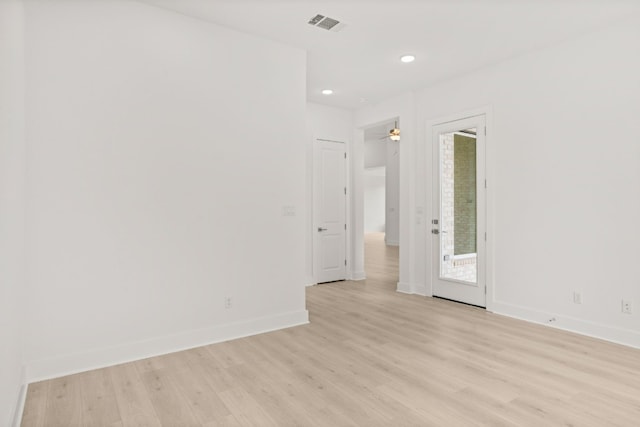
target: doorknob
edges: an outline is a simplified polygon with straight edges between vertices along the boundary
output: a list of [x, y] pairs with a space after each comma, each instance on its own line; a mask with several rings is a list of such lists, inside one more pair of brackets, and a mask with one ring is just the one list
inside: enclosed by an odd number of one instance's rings
[[327, 228], [318, 227], [317, 231], [319, 232], [326, 231], [327, 231]]

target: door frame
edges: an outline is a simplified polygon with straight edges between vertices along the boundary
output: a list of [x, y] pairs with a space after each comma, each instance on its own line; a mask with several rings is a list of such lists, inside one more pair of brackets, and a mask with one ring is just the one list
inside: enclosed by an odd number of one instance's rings
[[486, 132], [485, 139], [485, 177], [486, 181], [485, 198], [485, 228], [487, 235], [485, 246], [485, 278], [486, 292], [485, 307], [487, 311], [493, 311], [494, 301], [494, 193], [495, 184], [494, 171], [494, 145], [492, 141], [493, 110], [491, 105], [485, 106], [427, 120], [425, 128], [425, 144], [423, 164], [424, 170], [429, 172], [425, 178], [429, 180], [425, 188], [425, 198], [429, 205], [425, 211], [429, 213], [430, 218], [425, 218], [424, 236], [426, 263], [429, 269], [426, 279], [428, 286], [428, 295], [433, 296], [434, 280], [434, 269], [438, 268], [434, 261], [436, 256], [433, 252], [436, 236], [431, 233], [431, 216], [434, 210], [435, 199], [433, 177], [434, 157], [434, 127], [443, 124], [477, 116], [484, 115]]
[[[433, 256], [432, 282], [434, 297], [436, 293], [436, 286], [440, 289], [438, 296], [483, 307], [486, 307], [486, 211], [485, 164], [485, 135], [486, 119], [484, 115], [479, 115], [471, 117], [439, 124], [432, 127], [432, 144], [433, 156], [432, 183], [433, 187], [432, 196], [432, 219], [439, 219], [439, 224], [431, 224], [429, 228], [439, 231], [437, 235], [432, 230]], [[476, 251], [476, 271], [477, 275], [475, 283], [466, 282], [461, 280], [443, 277], [441, 275], [444, 233], [448, 231], [444, 229], [444, 220], [442, 207], [443, 189], [442, 148], [439, 137], [444, 134], [451, 134], [471, 127], [476, 127], [476, 179], [477, 225], [476, 236], [477, 240]], [[450, 256], [454, 256], [453, 252]]]
[[[352, 148], [350, 166], [353, 172], [350, 176], [353, 183], [353, 192], [350, 204], [354, 217], [354, 227], [350, 227], [348, 236], [350, 248], [350, 255], [353, 254], [353, 263], [348, 259], [349, 265], [355, 265], [360, 269], [350, 270], [351, 280], [366, 280], [366, 272], [364, 258], [365, 247], [364, 238], [364, 218], [365, 214], [364, 201], [364, 182], [365, 165], [364, 161], [365, 153], [365, 142], [364, 133], [368, 129], [392, 122], [398, 122], [403, 133], [403, 137], [406, 145], [409, 138], [407, 138], [409, 124], [402, 121], [405, 116], [398, 113], [381, 114], [375, 121], [368, 121], [364, 124], [359, 124], [355, 129], [355, 143]], [[407, 241], [403, 241], [402, 235], [404, 226], [401, 214], [399, 214], [399, 225], [397, 246], [400, 252], [398, 263], [398, 273], [397, 292], [412, 293], [408, 284], [401, 281], [402, 274], [405, 264], [403, 258], [404, 248], [409, 246]], [[399, 210], [402, 211], [402, 195], [405, 190], [402, 186], [403, 174], [403, 164], [402, 157], [399, 157], [399, 187], [398, 191], [399, 205]], [[399, 146], [399, 156], [408, 155], [402, 153], [409, 152], [408, 147], [402, 148], [402, 139]], [[386, 204], [387, 195], [385, 192], [385, 216], [388, 215]]]
[[324, 138], [314, 137], [313, 140], [311, 165], [312, 163], [312, 175], [311, 190], [312, 196], [311, 201], [312, 211], [311, 215], [312, 251], [312, 272], [313, 284], [318, 284], [318, 275], [320, 262], [318, 249], [319, 243], [317, 228], [318, 221], [319, 219], [317, 209], [320, 204], [318, 190], [320, 176], [316, 166], [316, 157], [318, 154], [317, 144], [323, 142], [327, 142], [343, 144], [346, 156], [345, 160], [344, 183], [346, 189], [345, 206], [345, 222], [346, 226], [345, 239], [345, 258], [346, 262], [345, 269], [345, 280], [351, 280], [350, 265], [351, 265], [350, 252], [350, 231], [351, 227], [350, 220], [350, 192], [349, 177], [350, 173], [349, 166], [349, 144], [345, 141], [333, 140]]

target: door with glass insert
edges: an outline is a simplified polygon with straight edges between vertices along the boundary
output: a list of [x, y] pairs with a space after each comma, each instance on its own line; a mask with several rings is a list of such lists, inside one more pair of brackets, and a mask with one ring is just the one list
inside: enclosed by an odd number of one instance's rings
[[486, 303], [485, 268], [486, 253], [485, 200], [486, 185], [485, 174], [485, 116], [481, 115], [436, 125], [432, 129], [432, 137], [434, 165], [433, 172], [433, 187], [434, 209], [431, 224], [431, 233], [434, 257], [432, 265], [433, 295], [483, 307]]

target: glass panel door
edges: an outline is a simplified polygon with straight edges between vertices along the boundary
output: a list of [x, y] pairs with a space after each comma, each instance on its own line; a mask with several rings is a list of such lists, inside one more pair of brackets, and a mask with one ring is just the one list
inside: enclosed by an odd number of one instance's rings
[[433, 270], [433, 295], [484, 307], [486, 302], [485, 291], [485, 177], [484, 153], [485, 133], [485, 116], [481, 115], [433, 126], [432, 137], [434, 163], [433, 174], [433, 190], [434, 208], [432, 226]]
[[472, 128], [440, 134], [440, 192], [441, 196], [440, 237], [440, 250], [442, 254], [440, 266], [440, 277], [472, 283], [477, 283], [477, 199], [476, 140], [477, 128]]

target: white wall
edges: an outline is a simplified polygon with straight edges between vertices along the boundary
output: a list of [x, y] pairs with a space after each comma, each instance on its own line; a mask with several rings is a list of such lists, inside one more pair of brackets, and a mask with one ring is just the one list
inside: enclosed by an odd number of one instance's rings
[[[306, 187], [307, 191], [306, 200], [307, 211], [306, 224], [306, 249], [305, 253], [306, 259], [306, 284], [311, 285], [317, 283], [313, 271], [313, 233], [315, 229], [313, 222], [313, 142], [317, 139], [323, 139], [343, 142], [347, 144], [347, 152], [350, 153], [353, 137], [353, 111], [340, 108], [331, 107], [309, 102], [307, 106], [307, 136], [305, 140], [306, 154]], [[353, 263], [349, 262], [347, 275], [354, 279]]]
[[387, 150], [386, 141], [382, 140], [376, 135], [374, 139], [368, 139], [365, 131], [364, 152], [364, 175], [363, 179], [364, 197], [364, 232], [384, 232], [386, 217], [385, 213], [386, 209], [385, 202]]
[[351, 110], [327, 106], [315, 103], [307, 102], [307, 128], [308, 132], [312, 137], [344, 142], [348, 144], [353, 138], [353, 113]]
[[[32, 380], [306, 322], [304, 281], [305, 217], [305, 80], [305, 52], [135, 2], [36, 2], [26, 5], [27, 133], [29, 172], [28, 236], [30, 284], [26, 358]], [[283, 206], [294, 206], [297, 216], [282, 216]], [[224, 298], [233, 297], [232, 309], [225, 309]]]
[[[430, 150], [425, 150], [425, 123], [430, 120], [487, 105], [491, 106], [493, 121], [489, 128], [488, 151], [490, 228], [489, 240], [493, 248], [494, 280], [489, 289], [488, 304], [492, 311], [544, 323], [553, 317], [556, 326], [640, 347], [640, 309], [632, 315], [621, 314], [621, 298], [632, 299], [636, 307], [640, 307], [640, 279], [634, 268], [640, 255], [640, 197], [640, 145], [637, 140], [640, 130], [640, 55], [637, 48], [640, 43], [640, 29], [635, 18], [611, 28], [540, 51], [532, 53], [416, 93], [417, 138], [415, 148], [420, 167], [414, 176], [416, 191], [410, 196], [429, 213], [431, 209], [431, 190]], [[415, 268], [417, 282], [429, 287], [430, 236], [425, 227], [419, 225], [416, 229], [415, 266], [426, 265], [426, 269]], [[573, 290], [582, 292], [583, 304], [573, 304]], [[403, 223], [419, 219], [403, 215]]]
[[386, 175], [385, 190], [386, 196], [385, 201], [386, 223], [385, 232], [385, 242], [387, 245], [398, 246], [400, 241], [400, 158], [401, 142], [389, 141], [386, 144]]
[[22, 348], [25, 276], [24, 243], [24, 178], [25, 170], [24, 125], [23, 12], [22, 3], [17, 1], [0, 2], [0, 425], [5, 426], [11, 425], [19, 398], [22, 381]]
[[387, 157], [387, 142], [378, 138], [377, 136], [373, 139], [368, 139], [365, 134], [364, 149], [364, 168], [366, 169], [382, 167], [386, 167]]
[[365, 168], [363, 180], [364, 186], [364, 229], [365, 233], [376, 232], [385, 232], [385, 200], [386, 166], [377, 167]]
[[387, 179], [386, 175], [387, 157], [387, 142], [379, 137], [378, 133], [374, 132], [376, 135], [370, 135], [370, 130], [365, 131], [364, 150], [364, 174], [363, 178], [364, 206], [364, 232], [384, 232], [386, 227], [386, 185]]

